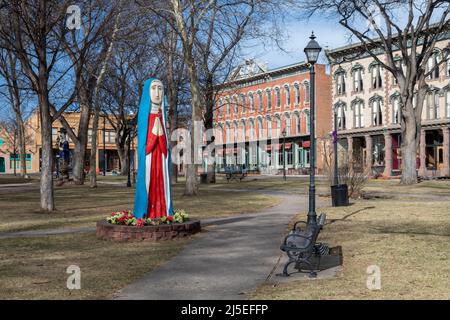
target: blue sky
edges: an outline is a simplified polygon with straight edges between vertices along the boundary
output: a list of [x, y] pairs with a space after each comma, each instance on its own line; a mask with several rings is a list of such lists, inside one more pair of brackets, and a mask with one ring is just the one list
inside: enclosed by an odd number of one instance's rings
[[[308, 42], [312, 31], [314, 31], [318, 41], [324, 50], [326, 48], [332, 49], [349, 44], [349, 33], [336, 21], [325, 19], [318, 19], [316, 18], [309, 21], [303, 20], [291, 21], [286, 23], [286, 33], [287, 39], [282, 44], [284, 51], [274, 46], [257, 45], [257, 46], [246, 50], [247, 54], [244, 53], [247, 58], [254, 58], [259, 61], [267, 63], [270, 70], [276, 68], [305, 60], [304, 49]], [[326, 63], [326, 58], [322, 51], [320, 63]]]

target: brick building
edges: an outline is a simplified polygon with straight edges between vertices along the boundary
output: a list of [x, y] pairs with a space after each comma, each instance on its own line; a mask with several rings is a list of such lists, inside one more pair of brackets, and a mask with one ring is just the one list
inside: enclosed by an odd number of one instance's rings
[[[217, 105], [214, 115], [215, 141], [219, 151], [216, 154], [217, 171], [223, 171], [227, 166], [241, 164], [251, 171], [270, 174], [281, 174], [284, 163], [288, 174], [300, 174], [309, 172], [310, 145], [309, 124], [309, 68], [307, 63], [302, 62], [275, 69], [269, 70], [263, 65], [251, 60], [234, 70], [229, 79], [219, 89]], [[322, 150], [320, 141], [329, 137], [331, 125], [329, 120], [331, 116], [331, 77], [327, 74], [325, 65], [317, 64], [316, 69], [316, 122], [317, 152], [317, 168], [320, 173], [323, 168]], [[285, 135], [283, 154], [283, 131]]]
[[[101, 116], [99, 122], [97, 158], [97, 172], [102, 171], [106, 160], [106, 172], [120, 171], [120, 162], [115, 141], [115, 130], [110, 124], [106, 117]], [[36, 111], [26, 120], [26, 135], [27, 139], [26, 148], [26, 157], [27, 173], [36, 173], [40, 172], [41, 148], [42, 144], [39, 113]], [[20, 172], [20, 161], [18, 153], [18, 147], [15, 155], [14, 148], [13, 133], [0, 130], [0, 173], [13, 173], [15, 165], [18, 173]], [[55, 159], [59, 151], [56, 140], [59, 134], [59, 131], [62, 126], [59, 121], [54, 121], [52, 129], [52, 142]], [[76, 112], [68, 112], [63, 115], [71, 127], [75, 130], [78, 126], [80, 114]], [[91, 129], [89, 129], [89, 135], [86, 153], [85, 164], [85, 171], [88, 171], [90, 166], [90, 157], [91, 145], [90, 141]], [[74, 146], [69, 137], [69, 147], [71, 151], [71, 159]], [[132, 160], [134, 157], [134, 151], [136, 144], [131, 145], [131, 150]], [[105, 132], [105, 139], [103, 139], [103, 129]], [[104, 157], [103, 147], [105, 149], [106, 157]]]
[[[337, 121], [340, 156], [349, 159], [358, 167], [367, 169], [374, 175], [381, 175], [389, 177], [401, 174], [402, 164], [401, 145], [400, 108], [399, 89], [391, 73], [384, 69], [368, 54], [363, 52], [360, 44], [355, 44], [326, 52], [331, 64], [332, 86], [332, 103]], [[436, 46], [436, 50], [428, 62], [428, 69], [443, 59], [447, 59], [432, 74], [427, 81], [430, 87], [424, 103], [422, 117], [422, 126], [419, 149], [417, 155], [417, 167], [419, 176], [435, 177], [450, 176], [449, 146], [450, 108], [450, 32], [442, 35]], [[384, 53], [380, 53], [379, 58], [383, 61], [386, 57]], [[399, 63], [401, 63], [400, 54], [396, 54]]]

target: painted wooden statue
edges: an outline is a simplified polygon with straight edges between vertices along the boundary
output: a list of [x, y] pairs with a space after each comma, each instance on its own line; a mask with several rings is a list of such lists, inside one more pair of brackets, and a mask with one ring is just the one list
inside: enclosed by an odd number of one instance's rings
[[170, 182], [170, 160], [169, 141], [166, 126], [166, 111], [164, 94], [162, 81], [152, 78], [145, 81], [138, 113], [138, 147], [137, 151], [138, 155], [138, 169], [134, 208], [133, 213], [137, 218], [147, 217], [153, 219], [173, 215]]

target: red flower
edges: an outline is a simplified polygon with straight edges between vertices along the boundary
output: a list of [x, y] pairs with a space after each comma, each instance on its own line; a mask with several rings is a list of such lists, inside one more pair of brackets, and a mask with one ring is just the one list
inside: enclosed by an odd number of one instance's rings
[[167, 220], [172, 221], [174, 220], [173, 216], [167, 216]]

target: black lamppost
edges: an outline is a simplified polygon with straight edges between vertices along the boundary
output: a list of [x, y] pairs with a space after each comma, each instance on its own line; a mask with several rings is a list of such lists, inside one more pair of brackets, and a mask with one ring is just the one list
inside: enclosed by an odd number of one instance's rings
[[333, 140], [333, 144], [334, 164], [334, 177], [333, 182], [335, 186], [339, 185], [338, 174], [338, 155], [337, 140], [338, 125], [337, 120], [338, 122], [337, 115], [338, 109], [334, 109], [334, 125]]
[[286, 182], [286, 160], [285, 145], [286, 129], [283, 129], [282, 133], [283, 139], [283, 178]]
[[315, 210], [315, 157], [316, 153], [315, 134], [315, 71], [314, 66], [318, 59], [320, 53], [322, 49], [319, 45], [315, 40], [314, 32], [311, 34], [310, 40], [304, 51], [306, 55], [308, 63], [310, 64], [310, 114], [309, 112], [310, 120], [310, 175], [309, 198], [309, 209], [308, 213], [307, 222], [308, 226], [312, 226], [317, 225], [317, 216]]
[[104, 162], [103, 167], [103, 176], [106, 176], [106, 160], [107, 162], [106, 153], [106, 144], [105, 146], [106, 140], [106, 117], [104, 114], [103, 121], [104, 119], [103, 124], [104, 124], [103, 129], [103, 158]]

